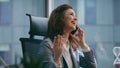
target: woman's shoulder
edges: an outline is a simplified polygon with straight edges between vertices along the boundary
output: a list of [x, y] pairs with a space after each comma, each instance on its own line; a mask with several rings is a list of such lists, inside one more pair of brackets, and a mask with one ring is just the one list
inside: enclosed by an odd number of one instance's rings
[[51, 41], [49, 38], [45, 38], [40, 44], [39, 51], [37, 51], [41, 54], [45, 53], [49, 53], [50, 51], [49, 47], [48, 42], [52, 42]]
[[45, 40], [44, 38], [40, 44], [42, 46], [48, 46], [48, 42], [49, 43], [52, 45], [53, 42], [52, 41], [50, 38], [45, 38]]
[[52, 39], [48, 38], [44, 38], [42, 42], [43, 43], [47, 43], [48, 42], [52, 43]]

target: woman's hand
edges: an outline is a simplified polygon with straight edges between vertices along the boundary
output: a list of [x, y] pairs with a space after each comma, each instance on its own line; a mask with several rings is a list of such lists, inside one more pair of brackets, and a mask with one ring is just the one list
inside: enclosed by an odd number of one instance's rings
[[87, 45], [85, 41], [84, 34], [83, 30], [79, 27], [78, 26], [78, 30], [77, 34], [73, 35], [72, 33], [71, 36], [72, 40], [75, 44], [80, 45], [81, 48], [86, 51], [90, 50], [89, 46]]
[[55, 35], [53, 42], [54, 40], [53, 45], [53, 46], [52, 48], [49, 42], [48, 44], [50, 49], [53, 51], [54, 55], [54, 62], [59, 65], [60, 63], [60, 59], [62, 55], [63, 47], [63, 37], [61, 35], [57, 35], [56, 37]]

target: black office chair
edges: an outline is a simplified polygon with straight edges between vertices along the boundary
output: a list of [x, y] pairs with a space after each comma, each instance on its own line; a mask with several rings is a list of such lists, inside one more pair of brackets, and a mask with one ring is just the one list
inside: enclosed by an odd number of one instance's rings
[[43, 36], [44, 37], [46, 35], [47, 29], [48, 18], [34, 16], [29, 14], [25, 14], [28, 16], [29, 16], [30, 24], [30, 28], [29, 33], [30, 37], [28, 38], [20, 38], [21, 43], [22, 45], [23, 57], [27, 56], [25, 55], [32, 56], [37, 56], [37, 52], [39, 47], [40, 47], [40, 44], [43, 39], [35, 39], [34, 35], [35, 36]]

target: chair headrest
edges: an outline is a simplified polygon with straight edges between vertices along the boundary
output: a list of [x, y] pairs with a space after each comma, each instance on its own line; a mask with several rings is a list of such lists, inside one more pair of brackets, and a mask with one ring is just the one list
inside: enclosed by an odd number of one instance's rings
[[35, 16], [28, 14], [25, 15], [29, 16], [30, 20], [30, 29], [29, 34], [32, 35], [45, 36], [47, 32], [48, 18]]

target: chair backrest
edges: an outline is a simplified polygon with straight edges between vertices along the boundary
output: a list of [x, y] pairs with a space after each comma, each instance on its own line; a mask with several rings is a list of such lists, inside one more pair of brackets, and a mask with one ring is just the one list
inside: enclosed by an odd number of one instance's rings
[[30, 56], [37, 56], [37, 53], [40, 46], [40, 42], [41, 44], [42, 40], [27, 38], [20, 38], [21, 43], [22, 45], [22, 49], [23, 57], [27, 56], [25, 55]]
[[30, 28], [29, 35], [30, 33], [30, 38], [34, 38], [34, 35], [41, 36], [45, 36], [47, 31], [48, 18], [42, 17], [33, 16], [29, 14], [25, 14], [28, 16], [29, 16], [30, 22]]
[[28, 38], [20, 38], [20, 39], [22, 45], [23, 57], [27, 55], [32, 56], [30, 55], [34, 56], [32, 55], [37, 56], [37, 52], [40, 46], [40, 44], [43, 39], [35, 39], [34, 36], [45, 36], [47, 32], [47, 28], [48, 18], [41, 17], [33, 16], [29, 14], [25, 14], [28, 16], [29, 16], [30, 24], [30, 29], [28, 33], [29, 33], [30, 37]]

